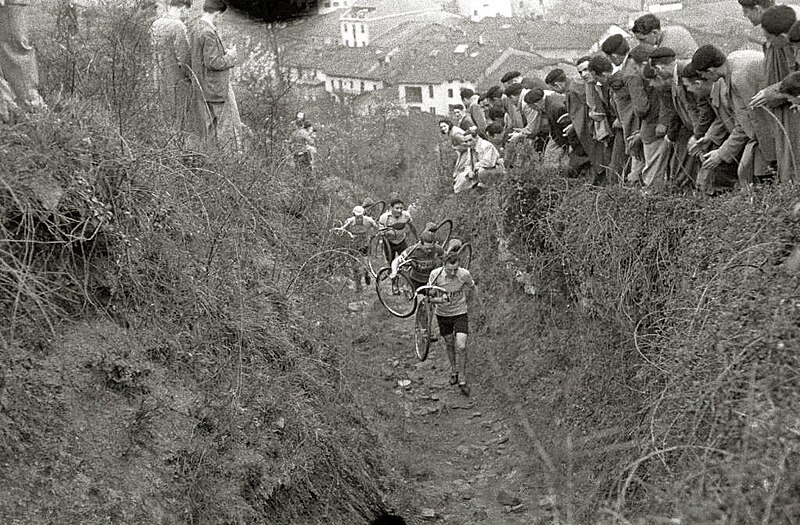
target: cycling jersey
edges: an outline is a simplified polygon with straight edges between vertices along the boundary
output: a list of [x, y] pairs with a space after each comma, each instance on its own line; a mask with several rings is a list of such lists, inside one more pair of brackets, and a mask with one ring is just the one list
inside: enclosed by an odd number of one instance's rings
[[377, 231], [379, 225], [370, 217], [365, 215], [360, 217], [352, 216], [345, 221], [342, 228], [349, 231], [356, 236], [365, 235], [373, 231]]
[[408, 224], [412, 222], [413, 220], [411, 216], [407, 211], [403, 210], [400, 216], [396, 218], [392, 215], [391, 211], [387, 211], [382, 214], [378, 221], [380, 225], [389, 227], [399, 223], [405, 225], [404, 229], [395, 230], [395, 235], [387, 235], [386, 237], [393, 246], [401, 243], [404, 241], [409, 230]]
[[466, 269], [459, 267], [452, 278], [448, 276], [444, 266], [440, 266], [432, 271], [427, 284], [443, 288], [446, 292], [447, 302], [441, 303], [435, 305], [435, 312], [437, 316], [451, 317], [467, 313], [467, 303], [465, 293], [466, 290], [474, 287], [474, 282], [470, 272]]
[[435, 243], [430, 243], [426, 244], [419, 242], [407, 250], [406, 257], [415, 262], [410, 273], [410, 277], [415, 281], [426, 283], [431, 272], [437, 265], [440, 257], [444, 254], [443, 248], [439, 245]]

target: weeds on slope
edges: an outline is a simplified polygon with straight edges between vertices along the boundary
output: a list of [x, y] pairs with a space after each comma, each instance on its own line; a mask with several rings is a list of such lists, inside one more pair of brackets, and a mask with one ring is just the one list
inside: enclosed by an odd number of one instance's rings
[[[532, 470], [560, 501], [554, 516], [569, 523], [590, 519], [619, 523], [675, 519], [687, 523], [789, 523], [800, 519], [796, 503], [800, 408], [796, 401], [798, 364], [793, 351], [800, 346], [800, 290], [797, 278], [784, 263], [799, 241], [800, 225], [790, 212], [798, 194], [789, 186], [766, 187], [709, 200], [667, 195], [647, 195], [624, 188], [595, 188], [551, 172], [534, 169], [512, 174], [495, 195], [449, 197], [440, 204], [479, 249], [473, 267], [478, 278], [490, 284], [478, 311], [480, 331], [500, 340], [478, 354], [487, 364], [484, 382], [511, 406], [515, 417], [531, 429]], [[510, 394], [495, 385], [514, 384]], [[516, 280], [528, 285], [524, 296]], [[506, 254], [503, 236], [512, 247]]]

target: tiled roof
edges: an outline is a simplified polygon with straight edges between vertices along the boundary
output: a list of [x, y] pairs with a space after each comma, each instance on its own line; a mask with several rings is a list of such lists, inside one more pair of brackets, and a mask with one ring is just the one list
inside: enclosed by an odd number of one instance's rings
[[589, 49], [607, 28], [608, 24], [562, 24], [552, 21], [538, 21], [501, 18], [486, 18], [478, 22], [471, 22], [470, 33], [483, 33], [487, 43], [495, 43], [504, 46], [531, 51], [551, 49]]

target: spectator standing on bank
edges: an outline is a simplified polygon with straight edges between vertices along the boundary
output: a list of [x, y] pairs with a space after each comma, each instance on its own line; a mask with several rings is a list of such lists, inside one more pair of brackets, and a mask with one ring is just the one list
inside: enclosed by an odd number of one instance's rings
[[230, 80], [230, 71], [235, 66], [238, 56], [235, 46], [225, 47], [219, 35], [216, 25], [220, 15], [226, 11], [227, 5], [224, 0], [204, 0], [203, 13], [198, 21], [193, 35], [191, 60], [194, 73], [198, 78], [204, 99], [209, 110], [209, 119], [205, 127], [208, 143], [227, 151], [239, 152], [241, 148], [242, 125], [236, 100]]
[[29, 17], [33, 16], [36, 8], [31, 6], [32, 0], [0, 0], [0, 80], [4, 79], [6, 85], [1, 88], [5, 93], [4, 97], [9, 97], [13, 94], [14, 100], [9, 101], [9, 106], [15, 104], [25, 108], [37, 110], [46, 107], [38, 89], [39, 79], [35, 50], [30, 37]]

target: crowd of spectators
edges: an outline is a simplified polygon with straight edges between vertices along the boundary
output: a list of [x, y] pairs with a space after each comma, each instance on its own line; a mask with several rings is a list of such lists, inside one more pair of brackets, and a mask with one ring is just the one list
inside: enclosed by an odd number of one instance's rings
[[617, 184], [641, 187], [643, 191], [692, 191], [712, 195], [749, 185], [767, 182], [797, 182], [800, 147], [800, 23], [793, 7], [774, 4], [774, 0], [738, 0], [747, 19], [764, 31], [763, 50], [739, 50], [727, 54], [714, 44], [699, 45], [684, 26], [662, 26], [659, 17], [648, 13], [636, 19], [631, 29], [633, 39], [617, 34], [607, 37], [596, 53], [576, 59], [573, 70], [556, 68], [539, 78], [512, 71], [505, 74], [498, 84], [479, 94], [470, 89], [461, 89], [462, 105], [456, 106], [453, 117], [439, 120], [440, 131], [457, 154], [453, 174], [455, 193], [489, 185], [507, 169], [530, 163], [557, 167], [574, 177], [584, 177], [593, 184]]

